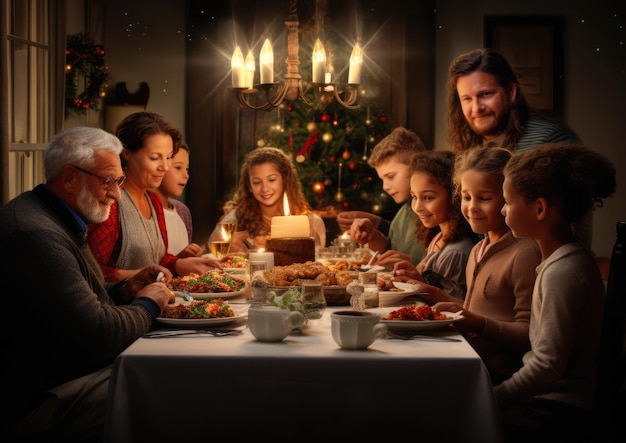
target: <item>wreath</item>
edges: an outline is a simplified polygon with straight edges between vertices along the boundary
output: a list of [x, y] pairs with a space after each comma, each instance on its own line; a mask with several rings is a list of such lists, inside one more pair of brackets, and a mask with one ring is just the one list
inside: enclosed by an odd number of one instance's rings
[[[65, 105], [66, 112], [73, 111], [82, 115], [89, 109], [99, 111], [101, 99], [106, 96], [107, 82], [110, 78], [104, 58], [105, 51], [103, 47], [94, 43], [88, 33], [79, 33], [67, 37], [66, 58], [66, 72]], [[79, 92], [79, 82], [84, 86], [84, 90]]]

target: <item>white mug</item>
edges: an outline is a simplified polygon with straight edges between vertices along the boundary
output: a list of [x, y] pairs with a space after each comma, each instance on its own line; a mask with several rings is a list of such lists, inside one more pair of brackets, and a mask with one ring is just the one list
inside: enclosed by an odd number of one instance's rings
[[380, 323], [380, 315], [371, 312], [351, 310], [346, 310], [331, 313], [331, 331], [334, 341], [343, 349], [367, 349], [377, 338], [384, 338], [387, 334], [388, 329], [387, 325]]
[[257, 340], [270, 342], [281, 341], [286, 337], [294, 330], [302, 327], [304, 322], [304, 315], [297, 311], [292, 311], [274, 306], [251, 306], [248, 310], [248, 318], [247, 323], [248, 327]]

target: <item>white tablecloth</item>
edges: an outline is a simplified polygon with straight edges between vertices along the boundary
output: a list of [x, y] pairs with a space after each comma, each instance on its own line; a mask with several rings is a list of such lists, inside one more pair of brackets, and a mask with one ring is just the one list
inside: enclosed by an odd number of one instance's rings
[[[322, 319], [309, 322], [302, 335], [290, 335], [281, 343], [265, 343], [256, 341], [242, 320], [232, 326], [243, 329], [242, 335], [225, 337], [199, 336], [154, 339], [141, 338], [120, 355], [114, 364], [107, 417], [106, 441], [115, 443], [148, 441], [153, 442], [210, 441], [238, 441], [245, 436], [272, 436], [295, 440], [373, 437], [386, 439], [409, 438], [413, 441], [474, 442], [499, 442], [497, 409], [486, 369], [479, 357], [466, 341], [456, 342], [378, 339], [367, 351], [340, 350], [330, 334], [330, 312], [340, 308], [328, 308]], [[461, 337], [451, 325], [450, 330], [433, 334]]]

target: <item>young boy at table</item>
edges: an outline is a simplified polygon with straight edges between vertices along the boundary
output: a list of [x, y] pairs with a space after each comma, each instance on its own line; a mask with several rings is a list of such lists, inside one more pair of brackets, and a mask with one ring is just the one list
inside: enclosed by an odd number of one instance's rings
[[[284, 194], [287, 196], [290, 214], [295, 215], [307, 215], [309, 219], [311, 237], [315, 239], [316, 245], [324, 246], [326, 242], [326, 229], [323, 219], [312, 211], [303, 193], [296, 168], [288, 155], [280, 149], [272, 147], [261, 147], [248, 152], [241, 168], [239, 184], [235, 199], [237, 203], [234, 209], [225, 215], [221, 221], [223, 223], [237, 223], [238, 232], [232, 237], [230, 244], [230, 252], [246, 252], [250, 249], [265, 248], [265, 240], [270, 234], [272, 217], [284, 215]], [[221, 235], [216, 227], [208, 240], [222, 240]]]
[[500, 407], [506, 442], [527, 442], [538, 435], [547, 440], [575, 442], [588, 441], [591, 421], [596, 374], [596, 365], [603, 318], [604, 287], [599, 269], [591, 252], [576, 238], [572, 228], [574, 223], [616, 191], [615, 168], [608, 159], [580, 145], [574, 144], [548, 144], [513, 156], [505, 168], [504, 193], [506, 203], [502, 211], [515, 237], [535, 239], [541, 251], [541, 263], [538, 267], [532, 301], [529, 333], [531, 350], [524, 355], [523, 366], [508, 379], [493, 388]]
[[408, 261], [401, 261], [394, 266], [394, 270], [405, 269], [407, 274], [425, 283], [441, 288], [451, 295], [463, 300], [466, 293], [466, 265], [470, 251], [474, 245], [474, 236], [468, 223], [461, 212], [459, 194], [455, 191], [454, 174], [455, 153], [446, 150], [421, 152], [413, 156], [410, 165], [411, 206], [418, 218], [415, 228], [415, 234], [419, 242], [427, 248], [426, 256], [415, 266]]
[[388, 237], [384, 235], [376, 226], [371, 217], [358, 218], [354, 219], [347, 233], [360, 244], [368, 244], [370, 249], [382, 252], [373, 264], [382, 266], [392, 265], [401, 260], [408, 261], [415, 264], [420, 262], [425, 253], [425, 248], [417, 240], [414, 234], [414, 228], [417, 222], [417, 216], [411, 207], [409, 173], [409, 166], [412, 155], [427, 150], [418, 135], [403, 127], [397, 127], [377, 144], [372, 151], [368, 163], [374, 168], [383, 182], [383, 190], [389, 194], [396, 203], [403, 204], [394, 217], [390, 225]]
[[168, 253], [180, 257], [194, 257], [202, 254], [202, 247], [192, 241], [193, 228], [191, 212], [187, 206], [178, 199], [182, 194], [189, 179], [189, 166], [190, 150], [188, 144], [182, 143], [179, 150], [171, 159], [171, 165], [163, 177], [161, 184], [156, 190], [161, 200], [164, 212], [168, 238]]
[[[533, 239], [516, 239], [512, 234], [501, 211], [504, 204], [502, 189], [504, 167], [511, 157], [511, 152], [502, 148], [479, 148], [466, 151], [457, 157], [455, 165], [455, 179], [461, 195], [461, 210], [474, 232], [485, 237], [471, 249], [466, 268], [467, 290], [466, 297], [462, 302], [434, 285], [422, 284], [419, 296], [439, 310], [454, 312], [462, 310], [465, 319], [455, 323], [455, 327], [462, 333], [484, 361], [494, 385], [511, 376], [522, 364], [521, 358], [530, 348], [528, 333], [532, 292], [536, 274], [535, 270], [541, 259], [539, 248]], [[406, 275], [404, 270], [396, 270], [394, 279], [418, 283]]]

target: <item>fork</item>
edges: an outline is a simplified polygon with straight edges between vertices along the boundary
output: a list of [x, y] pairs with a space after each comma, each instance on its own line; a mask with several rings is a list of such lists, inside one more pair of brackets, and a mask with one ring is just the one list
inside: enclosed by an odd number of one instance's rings
[[434, 336], [433, 335], [419, 334], [405, 335], [394, 333], [388, 330], [387, 335], [387, 339], [395, 339], [408, 340], [417, 339], [435, 341], [461, 342], [463, 340], [452, 337]]
[[190, 302], [194, 300], [194, 299], [186, 288], [182, 288], [182, 291], [181, 291], [183, 294], [184, 300]]
[[224, 329], [220, 330], [159, 330], [151, 331], [143, 335], [143, 338], [164, 338], [181, 336], [196, 335], [211, 335], [216, 337], [220, 337], [233, 335], [237, 335], [242, 333], [242, 331], [237, 329]]

